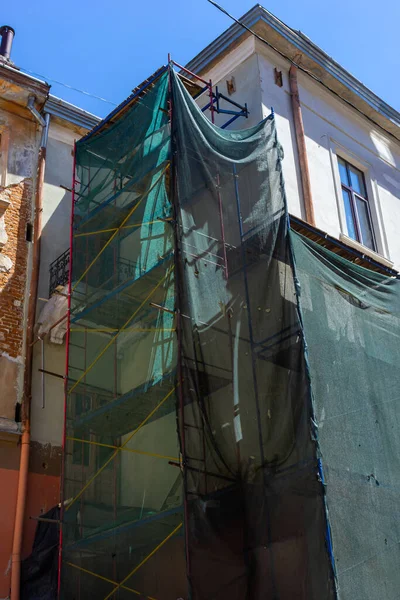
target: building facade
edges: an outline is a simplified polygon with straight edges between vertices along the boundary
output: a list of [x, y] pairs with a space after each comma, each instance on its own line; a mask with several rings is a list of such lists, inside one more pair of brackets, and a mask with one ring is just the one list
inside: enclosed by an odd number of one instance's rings
[[[22, 74], [8, 60], [0, 63], [1, 90], [0, 119], [1, 150], [0, 227], [0, 318], [1, 446], [0, 481], [9, 491], [2, 527], [5, 536], [0, 557], [0, 598], [9, 595], [15, 513], [20, 471], [21, 437], [23, 430], [22, 404], [30, 403], [30, 457], [23, 534], [23, 557], [29, 553], [37, 517], [58, 503], [63, 425], [65, 350], [66, 279], [68, 273], [71, 197], [70, 193], [74, 142], [99, 122], [98, 118], [49, 95], [49, 85]], [[265, 40], [257, 38], [236, 23], [186, 65], [189, 70], [212, 82], [227, 97], [243, 107], [247, 103], [248, 116], [237, 119], [231, 128], [254, 126], [274, 109], [280, 143], [284, 152], [283, 166], [288, 207], [294, 227], [330, 244], [351, 260], [391, 274], [400, 269], [400, 241], [395, 228], [400, 218], [400, 115], [371, 92], [300, 33], [289, 28], [260, 6], [255, 6], [241, 21]], [[42, 190], [41, 248], [35, 320], [32, 342], [26, 336], [34, 254], [33, 249], [35, 214], [37, 202], [39, 164], [45, 126], [28, 106], [47, 118], [46, 157]], [[26, 399], [24, 384], [28, 343], [32, 344], [31, 398]], [[227, 115], [215, 113], [216, 125], [226, 123]], [[200, 95], [199, 104], [204, 107], [208, 100]], [[222, 98], [221, 107], [229, 108]]]
[[[23, 73], [14, 65], [10, 57], [11, 45], [8, 41], [8, 52], [0, 57], [0, 282], [0, 483], [5, 493], [1, 520], [2, 540], [0, 551], [0, 597], [8, 597], [10, 589], [17, 497], [20, 480], [21, 442], [24, 425], [23, 406], [29, 404], [30, 439], [29, 468], [26, 490], [22, 559], [29, 554], [37, 521], [28, 517], [42, 514], [59, 502], [60, 453], [62, 422], [62, 386], [54, 392], [48, 383], [47, 408], [42, 406], [41, 376], [35, 374], [42, 364], [37, 362], [37, 355], [42, 356], [40, 344], [33, 345], [33, 387], [28, 385], [26, 379], [29, 339], [28, 341], [29, 300], [32, 295], [32, 277], [39, 276], [36, 312], [38, 316], [49, 292], [49, 265], [69, 244], [68, 223], [71, 205], [71, 180], [74, 141], [97, 123], [98, 119], [50, 95], [50, 85]], [[34, 261], [39, 262], [34, 248], [39, 212], [40, 216], [41, 246], [40, 269], [34, 269]], [[57, 347], [49, 353], [53, 357], [59, 349], [60, 357], [65, 352]], [[2, 28], [4, 41], [9, 28]], [[40, 170], [41, 160], [43, 176], [42, 183]]]

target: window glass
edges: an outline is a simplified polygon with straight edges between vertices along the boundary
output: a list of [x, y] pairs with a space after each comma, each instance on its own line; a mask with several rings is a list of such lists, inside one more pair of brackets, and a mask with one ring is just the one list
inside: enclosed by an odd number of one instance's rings
[[361, 195], [366, 198], [365, 186], [364, 185], [364, 180], [362, 172], [354, 167], [349, 165], [349, 169], [351, 182], [351, 186], [355, 192]]
[[371, 222], [367, 202], [356, 196], [356, 201], [358, 216], [363, 244], [373, 250], [375, 250], [375, 246], [373, 236]]
[[346, 190], [342, 188], [342, 192], [345, 210], [347, 227], [348, 231], [348, 236], [354, 240], [358, 240], [354, 218], [351, 203], [351, 197], [350, 193]]
[[350, 183], [348, 177], [348, 175], [345, 161], [339, 157], [338, 158], [338, 162], [341, 181], [341, 182], [349, 187]]
[[367, 196], [364, 176], [363, 172], [338, 156], [338, 163], [342, 187], [342, 195], [344, 204], [348, 234], [348, 236], [373, 250], [376, 250], [372, 223]]

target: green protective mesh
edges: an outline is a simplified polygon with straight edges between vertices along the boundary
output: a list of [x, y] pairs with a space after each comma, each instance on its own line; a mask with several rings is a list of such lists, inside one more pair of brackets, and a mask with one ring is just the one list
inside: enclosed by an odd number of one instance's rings
[[192, 100], [177, 76], [172, 73], [173, 114], [172, 135], [174, 163], [177, 254], [178, 362], [179, 369], [180, 437], [184, 464], [187, 565], [191, 600], [294, 600], [331, 600], [335, 593], [328, 543], [323, 493], [318, 464], [302, 330], [298, 310], [281, 165], [282, 152], [278, 142], [273, 115], [252, 129], [240, 131], [224, 131], [212, 125]]
[[332, 600], [337, 597], [332, 546], [334, 550], [339, 596], [345, 600], [393, 600], [398, 597], [399, 540], [397, 479], [399, 455], [396, 366], [399, 358], [399, 282], [356, 266], [290, 232], [282, 173], [282, 156], [273, 115], [254, 128], [241, 131], [220, 130], [206, 119], [171, 68], [165, 68], [115, 118], [76, 145], [77, 194], [74, 209], [71, 296], [63, 485], [61, 598], [177, 600]]
[[364, 269], [349, 262], [297, 234], [292, 235], [301, 292], [301, 302], [317, 419], [319, 424], [319, 439], [325, 478], [339, 593], [341, 600], [394, 600], [399, 597], [400, 583], [400, 520], [399, 482], [400, 462], [400, 379], [398, 366], [400, 361], [400, 280]]
[[[183, 534], [182, 493], [175, 409], [176, 341], [174, 318], [174, 276], [171, 208], [167, 193], [170, 164], [170, 139], [167, 102], [168, 72], [164, 72], [113, 124], [76, 145], [77, 196], [74, 211], [71, 314], [68, 369], [66, 439], [64, 462], [64, 498], [68, 501], [64, 511], [61, 592], [62, 598], [121, 598], [130, 597], [175, 599], [186, 594]], [[176, 573], [173, 584], [168, 584], [171, 572]]]

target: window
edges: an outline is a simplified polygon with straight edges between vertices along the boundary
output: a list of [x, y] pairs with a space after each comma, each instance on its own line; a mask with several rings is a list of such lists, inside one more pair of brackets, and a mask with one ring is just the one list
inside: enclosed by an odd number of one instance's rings
[[338, 156], [338, 163], [340, 175], [342, 195], [344, 204], [348, 234], [353, 239], [359, 242], [372, 250], [376, 251], [376, 246], [372, 224], [370, 209], [366, 189], [364, 175], [361, 171], [343, 159]]

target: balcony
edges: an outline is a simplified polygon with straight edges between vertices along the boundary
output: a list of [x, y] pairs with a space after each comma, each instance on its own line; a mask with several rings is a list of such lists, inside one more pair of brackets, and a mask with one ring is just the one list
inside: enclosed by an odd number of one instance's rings
[[[52, 295], [58, 286], [64, 286], [68, 283], [69, 275], [70, 250], [68, 249], [49, 265], [49, 298]], [[117, 261], [116, 277], [118, 285], [119, 284], [130, 279], [135, 275], [136, 263], [124, 258], [119, 258]], [[106, 262], [111, 264], [105, 264], [103, 267], [112, 273], [115, 267], [110, 260]], [[112, 286], [116, 285], [115, 281], [113, 281]]]
[[69, 275], [70, 250], [68, 249], [63, 253], [55, 260], [50, 264], [49, 271], [49, 299], [58, 286], [65, 286], [68, 281]]

